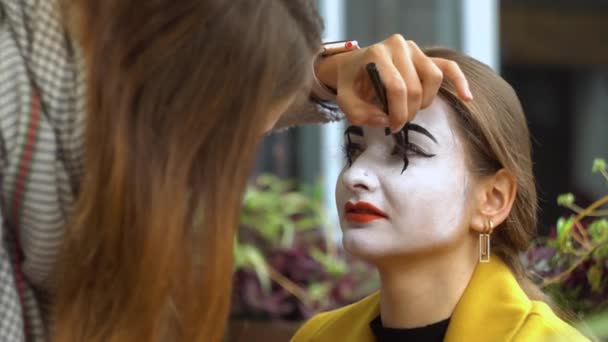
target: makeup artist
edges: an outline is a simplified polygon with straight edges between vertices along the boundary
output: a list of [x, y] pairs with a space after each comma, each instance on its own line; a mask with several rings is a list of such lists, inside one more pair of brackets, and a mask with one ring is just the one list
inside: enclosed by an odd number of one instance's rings
[[[2, 214], [2, 244], [0, 250], [0, 337], [9, 341], [219, 341], [223, 334], [229, 303], [233, 239], [241, 198], [260, 137], [272, 127], [276, 129], [309, 122], [323, 122], [341, 119], [341, 113], [325, 101], [335, 101], [353, 124], [401, 128], [421, 108], [428, 106], [445, 78], [453, 82], [464, 100], [472, 98], [460, 68], [445, 59], [426, 57], [415, 44], [398, 35], [359, 50], [354, 43], [327, 47], [325, 56], [320, 56], [322, 25], [310, 0], [129, 0], [48, 0], [0, 0], [0, 130]], [[386, 86], [391, 113], [384, 113], [371, 101], [374, 93], [363, 66], [375, 61]]]

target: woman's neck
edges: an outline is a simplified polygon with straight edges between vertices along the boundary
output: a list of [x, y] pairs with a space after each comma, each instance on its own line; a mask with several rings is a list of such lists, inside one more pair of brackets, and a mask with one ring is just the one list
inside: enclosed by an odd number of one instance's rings
[[382, 323], [385, 327], [396, 328], [411, 328], [420, 327], [435, 323], [450, 317], [468, 284], [477, 263], [477, 256], [471, 248], [460, 248], [460, 249], [429, 255], [409, 258], [405, 261], [391, 262], [379, 268], [381, 283], [381, 300], [380, 307]]

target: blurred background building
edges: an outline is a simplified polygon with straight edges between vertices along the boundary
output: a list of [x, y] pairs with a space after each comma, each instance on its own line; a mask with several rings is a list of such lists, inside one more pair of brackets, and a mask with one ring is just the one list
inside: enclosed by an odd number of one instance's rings
[[[603, 178], [590, 174], [593, 157], [608, 157], [608, 0], [317, 0], [326, 24], [325, 40], [356, 39], [363, 46], [382, 40], [394, 33], [399, 33], [423, 46], [444, 46], [456, 49], [483, 61], [501, 73], [505, 79], [513, 85], [522, 102], [533, 138], [535, 170], [540, 201], [540, 231], [545, 232], [565, 210], [557, 206], [556, 198], [559, 193], [573, 192], [583, 206], [599, 197], [603, 188]], [[269, 172], [306, 183], [322, 181], [328, 213], [336, 213], [333, 197], [336, 178], [344, 163], [341, 151], [343, 124], [301, 127], [267, 137], [259, 154], [255, 173]]]

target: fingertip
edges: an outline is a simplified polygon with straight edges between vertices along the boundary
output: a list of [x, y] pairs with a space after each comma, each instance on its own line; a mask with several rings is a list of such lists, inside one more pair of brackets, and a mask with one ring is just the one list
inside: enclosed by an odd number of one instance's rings
[[465, 91], [464, 92], [464, 100], [468, 101], [472, 101], [474, 99], [473, 95], [468, 87], [467, 87]]
[[473, 100], [473, 95], [468, 84], [465, 79], [462, 79], [462, 83], [461, 81], [459, 85], [457, 85], [457, 91], [458, 95], [461, 99], [465, 101], [469, 101]]
[[403, 128], [405, 126], [406, 122], [394, 122], [390, 124], [390, 128], [392, 133], [394, 134], [400, 132]]
[[473, 100], [473, 95], [470, 89], [470, 87], [467, 79], [463, 76], [462, 92], [464, 96], [464, 100], [470, 101]]
[[390, 115], [389, 116], [390, 127], [399, 127], [405, 125], [405, 124], [409, 119], [410, 108], [407, 107], [409, 106], [404, 106], [402, 111], [396, 111], [398, 110], [391, 111]]
[[382, 116], [375, 116], [366, 121], [367, 125], [377, 127], [385, 127], [389, 126], [389, 123], [387, 118]]

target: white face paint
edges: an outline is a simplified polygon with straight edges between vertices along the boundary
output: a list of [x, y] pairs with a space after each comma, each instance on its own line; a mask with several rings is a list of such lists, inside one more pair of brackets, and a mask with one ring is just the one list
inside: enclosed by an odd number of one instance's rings
[[[349, 130], [358, 132], [345, 134], [346, 154], [351, 156], [352, 165], [345, 167], [338, 180], [336, 188], [336, 198], [343, 235], [343, 245], [350, 253], [371, 261], [378, 261], [384, 258], [432, 252], [462, 243], [469, 232], [469, 215], [466, 204], [467, 200], [468, 173], [463, 145], [448, 117], [454, 115], [448, 105], [441, 98], [436, 98], [431, 106], [419, 112], [411, 123], [426, 129], [436, 141], [417, 131], [408, 130], [409, 142], [433, 157], [425, 157], [415, 151], [407, 150], [408, 168], [402, 173], [404, 162], [402, 153], [394, 154], [396, 143], [392, 135], [385, 135], [385, 128], [361, 127]], [[374, 207], [384, 213], [372, 213]], [[361, 204], [353, 209], [349, 203]], [[370, 203], [372, 207], [360, 203]]]

